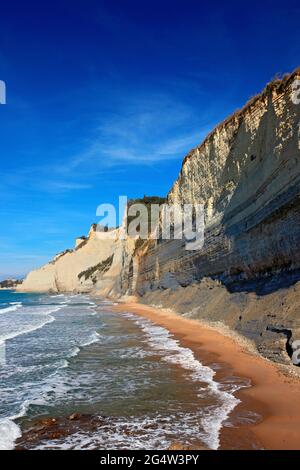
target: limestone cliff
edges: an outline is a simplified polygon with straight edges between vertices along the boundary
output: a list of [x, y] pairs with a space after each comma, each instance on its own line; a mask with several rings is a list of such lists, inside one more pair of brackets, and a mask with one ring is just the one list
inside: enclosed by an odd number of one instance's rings
[[[38, 269], [29, 273], [18, 290], [25, 292], [89, 292], [94, 288], [96, 276], [100, 275], [98, 271], [102, 272], [100, 264], [108, 260], [113, 259], [115, 242], [111, 232], [96, 232], [96, 226], [92, 225], [91, 229], [87, 238], [76, 239], [76, 247], [72, 250], [67, 250], [57, 255], [52, 261]], [[103, 268], [108, 267], [104, 264]]]
[[[201, 252], [186, 252], [181, 242], [168, 241], [152, 247], [141, 263], [139, 279], [141, 293], [148, 282], [151, 286], [162, 279], [165, 273], [171, 272], [180, 285], [186, 285], [205, 276], [209, 276], [220, 279], [229, 288], [234, 288], [236, 281], [251, 280], [282, 269], [292, 270], [298, 268], [300, 263], [300, 256], [297, 246], [300, 235], [299, 212], [300, 165], [299, 153], [300, 141], [299, 133], [300, 105], [293, 104], [291, 97], [291, 88], [292, 78], [283, 82], [275, 82], [245, 108], [216, 128], [200, 146], [193, 150], [184, 160], [180, 174], [168, 195], [169, 201], [179, 203], [204, 203], [206, 216], [205, 243]], [[176, 242], [178, 249], [173, 249]]]
[[237, 330], [255, 341], [261, 352], [272, 359], [289, 362], [291, 339], [300, 339], [299, 304], [300, 254], [298, 248], [300, 240], [300, 104], [295, 104], [291, 98], [293, 82], [300, 74], [298, 70], [281, 80], [275, 80], [244, 107], [214, 129], [202, 143], [185, 157], [179, 176], [168, 194], [168, 202], [182, 205], [186, 203], [203, 203], [205, 208], [205, 235], [203, 249], [196, 251], [186, 251], [184, 240], [150, 240], [138, 245], [136, 240], [120, 237], [121, 228], [117, 230], [115, 240], [101, 240], [89, 235], [88, 239], [78, 239], [76, 249], [60, 256], [41, 269], [29, 274], [21, 290], [92, 291], [105, 296], [139, 295], [141, 301], [175, 308], [180, 313], [212, 321], [220, 321]]
[[291, 340], [300, 339], [300, 323], [297, 294], [300, 290], [299, 280], [300, 256], [298, 248], [300, 240], [300, 104], [294, 104], [291, 98], [293, 80], [300, 77], [299, 70], [281, 80], [276, 80], [242, 109], [216, 128], [199, 147], [192, 150], [184, 160], [180, 174], [168, 195], [169, 201], [179, 203], [203, 203], [205, 207], [205, 239], [203, 248], [198, 251], [186, 251], [183, 241], [152, 241], [139, 257], [137, 291], [142, 297], [143, 301], [176, 308], [179, 312], [213, 321], [221, 321], [254, 340], [264, 354], [280, 361], [289, 362]]

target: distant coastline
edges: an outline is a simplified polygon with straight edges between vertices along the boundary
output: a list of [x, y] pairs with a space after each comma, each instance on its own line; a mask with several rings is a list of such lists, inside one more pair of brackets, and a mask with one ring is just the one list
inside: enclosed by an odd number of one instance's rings
[[11, 290], [16, 288], [22, 284], [23, 280], [15, 279], [6, 279], [2, 281], [0, 281], [0, 289], [2, 290], [9, 289]]

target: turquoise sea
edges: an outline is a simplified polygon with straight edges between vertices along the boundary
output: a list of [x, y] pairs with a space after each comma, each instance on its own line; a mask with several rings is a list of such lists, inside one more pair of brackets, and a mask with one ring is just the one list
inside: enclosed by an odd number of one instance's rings
[[196, 446], [202, 443], [210, 448], [218, 449], [220, 430], [239, 401], [233, 394], [237, 389], [249, 384], [230, 380], [222, 384], [215, 381], [214, 377], [218, 364], [208, 367], [201, 364], [190, 349], [184, 347], [165, 329], [128, 312], [121, 314], [112, 311], [112, 303], [104, 300], [97, 300], [85, 295], [55, 295], [23, 294], [3, 289], [0, 297], [0, 449], [12, 449], [25, 428], [38, 417], [57, 416], [67, 416], [75, 412], [112, 417], [112, 422], [97, 432], [79, 431], [62, 439], [40, 442], [36, 448], [81, 449], [165, 449], [178, 440], [186, 445]]

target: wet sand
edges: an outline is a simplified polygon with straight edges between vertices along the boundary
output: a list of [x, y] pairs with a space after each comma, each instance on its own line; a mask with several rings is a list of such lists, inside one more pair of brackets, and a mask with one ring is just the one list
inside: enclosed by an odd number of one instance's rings
[[[300, 449], [300, 381], [298, 377], [289, 376], [282, 371], [280, 367], [256, 354], [244, 345], [212, 328], [204, 325], [198, 321], [185, 318], [166, 310], [154, 308], [138, 303], [121, 303], [113, 307], [115, 311], [131, 312], [149, 319], [155, 323], [166, 328], [179, 339], [182, 345], [192, 349], [196, 357], [205, 365], [216, 363], [223, 365], [216, 374], [216, 380], [221, 382], [224, 377], [236, 376], [251, 379], [251, 387], [239, 390], [235, 395], [242, 401], [230, 415], [231, 427], [223, 427], [221, 435], [221, 449], [259, 449]], [[256, 413], [260, 416], [259, 420], [248, 419], [249, 411]]]

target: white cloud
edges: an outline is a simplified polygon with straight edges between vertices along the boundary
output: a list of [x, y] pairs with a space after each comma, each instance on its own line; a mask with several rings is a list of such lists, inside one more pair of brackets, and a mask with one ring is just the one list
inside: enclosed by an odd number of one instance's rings
[[68, 160], [60, 169], [61, 173], [75, 174], [77, 169], [83, 167], [87, 173], [92, 172], [96, 173], [104, 169], [126, 164], [130, 165], [134, 164], [143, 165], [150, 163], [174, 159], [182, 159], [191, 148], [199, 144], [206, 134], [209, 128], [200, 129], [195, 114], [190, 107], [174, 101], [170, 98], [165, 96], [154, 96], [146, 98], [138, 99], [137, 97], [129, 103], [122, 103], [119, 112], [103, 119], [93, 132], [94, 137], [87, 143], [85, 150]]
[[182, 160], [191, 149], [200, 143], [211, 128], [201, 127], [198, 119], [199, 115], [192, 105], [185, 104], [165, 94], [142, 94], [127, 95], [123, 93], [118, 102], [109, 113], [101, 113], [93, 119], [94, 127], [89, 130], [90, 137], [86, 138], [86, 131], [74, 137], [75, 146], [81, 147], [82, 151], [72, 154], [70, 149], [65, 148], [63, 153], [59, 154], [57, 149], [58, 156], [49, 162], [35, 166], [25, 166], [21, 168], [14, 174], [3, 175], [4, 197], [8, 197], [6, 187], [26, 188], [26, 190], [53, 193], [63, 193], [77, 191], [84, 191], [92, 188], [97, 176], [125, 169], [127, 165], [145, 165], [173, 160]]

